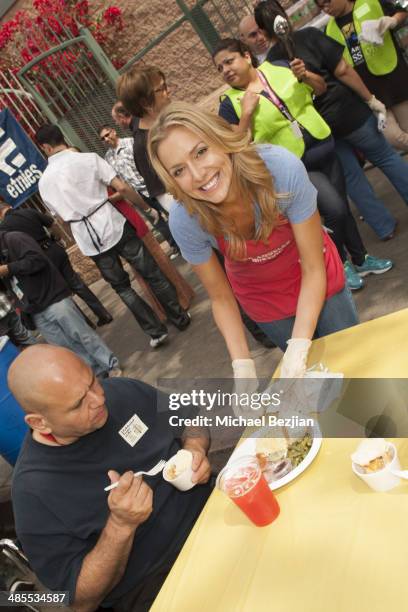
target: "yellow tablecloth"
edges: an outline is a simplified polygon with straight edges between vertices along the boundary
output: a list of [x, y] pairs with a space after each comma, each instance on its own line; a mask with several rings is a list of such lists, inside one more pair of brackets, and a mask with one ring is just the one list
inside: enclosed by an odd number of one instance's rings
[[[152, 608], [153, 612], [243, 611], [248, 612], [399, 612], [408, 608], [408, 482], [387, 493], [374, 493], [351, 472], [350, 455], [356, 446], [356, 439], [325, 439], [315, 461], [300, 477], [276, 493], [281, 509], [280, 517], [270, 526], [258, 529], [219, 491], [213, 492]], [[340, 371], [349, 377], [408, 377], [408, 309], [375, 320], [314, 342], [309, 363], [322, 362], [333, 371]], [[408, 468], [408, 439], [395, 440], [402, 465]]]

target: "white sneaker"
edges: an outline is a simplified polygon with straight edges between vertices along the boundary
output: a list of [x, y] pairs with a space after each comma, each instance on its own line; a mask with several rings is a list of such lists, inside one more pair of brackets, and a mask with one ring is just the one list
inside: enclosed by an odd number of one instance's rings
[[161, 336], [157, 338], [151, 338], [150, 341], [150, 345], [152, 348], [156, 348], [162, 344], [167, 339], [168, 335], [167, 331], [166, 333]]

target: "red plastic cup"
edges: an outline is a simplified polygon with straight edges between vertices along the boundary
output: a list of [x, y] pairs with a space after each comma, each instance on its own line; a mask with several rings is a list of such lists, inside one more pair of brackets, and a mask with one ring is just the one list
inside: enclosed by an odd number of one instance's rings
[[247, 516], [256, 526], [264, 526], [273, 522], [278, 516], [280, 512], [280, 507], [273, 493], [270, 489], [262, 473], [258, 460], [252, 456], [245, 456], [229, 463], [220, 473], [217, 479], [217, 487], [229, 496], [232, 500]]

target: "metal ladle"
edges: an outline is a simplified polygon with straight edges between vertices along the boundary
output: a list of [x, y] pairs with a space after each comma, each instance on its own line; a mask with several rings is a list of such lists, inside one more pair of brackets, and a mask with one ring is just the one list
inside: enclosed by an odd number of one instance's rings
[[282, 42], [284, 45], [290, 61], [292, 61], [295, 57], [295, 47], [292, 35], [290, 26], [287, 19], [280, 15], [275, 17], [273, 28], [276, 35]]

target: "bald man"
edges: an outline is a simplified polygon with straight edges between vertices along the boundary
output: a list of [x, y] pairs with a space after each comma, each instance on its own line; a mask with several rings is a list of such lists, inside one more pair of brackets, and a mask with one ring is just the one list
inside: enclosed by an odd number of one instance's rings
[[[26, 349], [9, 368], [8, 382], [11, 390], [26, 412], [26, 421], [32, 431], [26, 436], [14, 473], [12, 497], [18, 537], [34, 571], [45, 586], [54, 591], [69, 591], [71, 604], [76, 612], [92, 612], [101, 604], [121, 612], [149, 610], [153, 600], [187, 537], [210, 492], [208, 482], [210, 469], [207, 457], [208, 439], [204, 432], [179, 432], [169, 426], [168, 413], [158, 411], [158, 390], [136, 380], [119, 378], [98, 382], [89, 366], [71, 351], [58, 347], [40, 345]], [[172, 457], [182, 447], [192, 453], [195, 488], [181, 493], [160, 476], [146, 478], [132, 476], [134, 471], [148, 470], [160, 460]], [[112, 482], [119, 485], [108, 493], [103, 489]]]
[[239, 30], [240, 38], [249, 48], [251, 52], [256, 58], [260, 64], [265, 60], [272, 43], [264, 31], [259, 28], [253, 15], [246, 15], [241, 21], [239, 25]]

